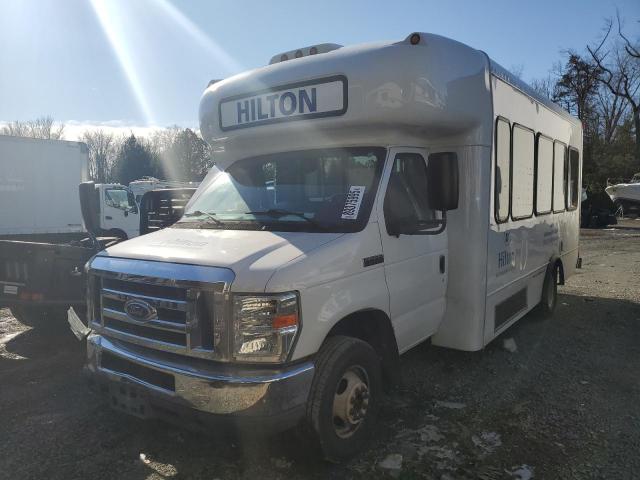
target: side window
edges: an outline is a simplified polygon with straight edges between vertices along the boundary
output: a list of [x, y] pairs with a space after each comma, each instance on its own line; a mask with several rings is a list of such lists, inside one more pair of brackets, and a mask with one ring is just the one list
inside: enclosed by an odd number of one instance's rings
[[531, 217], [533, 213], [534, 171], [534, 135], [532, 131], [518, 125], [515, 125], [513, 129], [513, 158], [512, 167], [513, 171], [512, 176], [512, 218], [516, 220]]
[[133, 196], [133, 194], [124, 189], [106, 189], [105, 192], [105, 201], [106, 205], [119, 209], [126, 211], [130, 211], [136, 210], [136, 206], [135, 199]]
[[569, 151], [567, 178], [567, 209], [572, 210], [576, 209], [579, 202], [578, 198], [579, 186], [579, 152], [571, 147]]
[[554, 164], [553, 187], [553, 209], [554, 213], [558, 213], [564, 211], [566, 194], [565, 193], [566, 185], [565, 181], [566, 175], [566, 145], [556, 141], [554, 144]]
[[508, 121], [499, 118], [496, 123], [495, 154], [496, 161], [495, 172], [495, 190], [494, 194], [495, 216], [497, 222], [503, 222], [508, 221], [510, 196], [509, 192], [511, 171], [510, 154], [511, 131]]
[[398, 231], [409, 232], [413, 230], [428, 228], [430, 223], [436, 219], [435, 211], [429, 207], [427, 192], [427, 172], [425, 160], [422, 155], [415, 153], [400, 153], [395, 157], [384, 201], [384, 213], [387, 232]]
[[537, 215], [547, 214], [551, 212], [552, 208], [553, 184], [553, 142], [548, 138], [538, 134], [538, 140], [536, 162], [536, 206], [535, 210]]

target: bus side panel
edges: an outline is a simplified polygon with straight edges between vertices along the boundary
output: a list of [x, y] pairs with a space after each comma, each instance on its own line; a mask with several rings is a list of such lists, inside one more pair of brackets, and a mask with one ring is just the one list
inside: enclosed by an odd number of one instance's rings
[[452, 149], [458, 153], [460, 182], [458, 209], [447, 213], [447, 224], [449, 247], [448, 283], [446, 311], [443, 322], [431, 341], [435, 345], [469, 351], [480, 350], [483, 346], [484, 312], [486, 285], [487, 224], [485, 212], [489, 209], [490, 195], [488, 190], [490, 182], [490, 147], [475, 146]]
[[[515, 220], [509, 218], [505, 223], [498, 223], [494, 215], [495, 165], [495, 146], [491, 153], [491, 199], [490, 203], [487, 266], [487, 280], [484, 343], [488, 343], [538, 304], [540, 300], [545, 271], [550, 262], [558, 258], [562, 260], [566, 279], [574, 272], [578, 254], [579, 230], [579, 209], [557, 213], [542, 214]], [[580, 128], [546, 108], [500, 80], [492, 76], [494, 103], [494, 121], [498, 116], [507, 119], [511, 125], [517, 124], [577, 149], [582, 153], [582, 132]], [[519, 183], [528, 179], [514, 178], [512, 184], [514, 190], [519, 188]]]

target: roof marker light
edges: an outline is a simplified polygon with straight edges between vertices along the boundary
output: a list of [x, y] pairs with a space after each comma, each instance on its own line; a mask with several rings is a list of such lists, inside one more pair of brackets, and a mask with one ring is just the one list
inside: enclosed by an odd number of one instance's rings
[[421, 38], [420, 34], [416, 33], [413, 33], [410, 37], [410, 41], [411, 45], [416, 45], [420, 43]]
[[310, 56], [311, 55], [314, 55], [318, 53], [318, 50], [316, 46], [312, 46], [309, 51]]
[[303, 56], [303, 52], [301, 50], [297, 50], [295, 53], [295, 58], [301, 58]]

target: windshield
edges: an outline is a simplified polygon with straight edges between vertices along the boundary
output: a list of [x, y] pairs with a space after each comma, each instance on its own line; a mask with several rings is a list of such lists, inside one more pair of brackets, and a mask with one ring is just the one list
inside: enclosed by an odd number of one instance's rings
[[237, 161], [217, 177], [214, 181], [194, 202], [176, 227], [192, 226], [195, 222], [202, 228], [243, 229], [249, 228], [288, 231], [308, 231], [349, 232], [361, 230], [367, 222], [381, 173], [386, 151], [378, 147], [347, 148], [298, 151], [259, 156]]

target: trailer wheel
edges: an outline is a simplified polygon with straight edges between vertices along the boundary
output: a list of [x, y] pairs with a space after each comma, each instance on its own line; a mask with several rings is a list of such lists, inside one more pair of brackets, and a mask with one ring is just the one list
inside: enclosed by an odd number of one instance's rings
[[24, 325], [38, 328], [49, 327], [55, 325], [59, 317], [63, 316], [63, 313], [58, 309], [49, 307], [17, 306], [10, 309], [15, 318]]
[[540, 305], [540, 310], [544, 317], [551, 317], [557, 305], [557, 267], [550, 265], [547, 269], [544, 280]]
[[625, 207], [624, 203], [620, 200], [616, 200], [614, 203], [614, 214], [617, 219], [623, 219], [625, 214]]
[[316, 370], [307, 405], [306, 425], [307, 431], [320, 446], [325, 459], [335, 463], [350, 458], [360, 451], [372, 435], [382, 390], [381, 367], [379, 358], [373, 348], [365, 342], [355, 338], [343, 336], [335, 336], [328, 339], [319, 351], [315, 362]]

